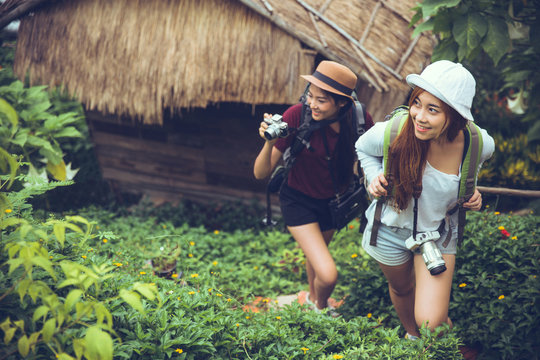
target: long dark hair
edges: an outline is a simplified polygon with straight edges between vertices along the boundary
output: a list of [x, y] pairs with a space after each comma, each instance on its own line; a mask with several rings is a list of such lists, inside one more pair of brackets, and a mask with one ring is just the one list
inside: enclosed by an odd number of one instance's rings
[[325, 91], [327, 95], [331, 96], [337, 107], [341, 102], [345, 102], [344, 106], [340, 108], [338, 115], [340, 126], [340, 130], [333, 159], [334, 172], [337, 184], [339, 190], [341, 190], [349, 184], [353, 176], [353, 168], [356, 157], [354, 143], [356, 139], [356, 135], [354, 132], [352, 106], [353, 102], [350, 98], [326, 91]]
[[[389, 161], [388, 182], [393, 185], [394, 191], [392, 198], [395, 206], [400, 210], [406, 209], [410, 200], [414, 196], [419, 197], [422, 190], [422, 175], [427, 159], [427, 154], [429, 147], [429, 141], [420, 140], [415, 135], [413, 121], [409, 112], [407, 121], [403, 128], [390, 147], [389, 152]], [[445, 136], [449, 142], [453, 141], [461, 130], [465, 128], [467, 121], [456, 111], [445, 103], [441, 101], [441, 109], [446, 115], [446, 121], [448, 125], [444, 131], [440, 136]], [[425, 90], [417, 86], [412, 92], [409, 99], [409, 108], [413, 106], [416, 99]]]

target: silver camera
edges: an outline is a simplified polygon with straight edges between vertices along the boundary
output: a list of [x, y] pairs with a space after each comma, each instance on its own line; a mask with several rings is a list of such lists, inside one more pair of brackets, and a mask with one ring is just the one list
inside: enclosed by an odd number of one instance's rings
[[270, 126], [265, 130], [264, 135], [267, 140], [272, 140], [279, 137], [283, 138], [289, 136], [288, 124], [282, 120], [282, 116], [278, 114], [274, 114], [271, 118], [265, 118], [264, 121]]
[[446, 265], [441, 253], [434, 241], [438, 240], [440, 237], [439, 231], [428, 231], [430, 232], [417, 233], [416, 239], [411, 236], [405, 242], [406, 247], [412, 251], [419, 249], [421, 254], [428, 269], [432, 275], [437, 275], [445, 271], [446, 271]]

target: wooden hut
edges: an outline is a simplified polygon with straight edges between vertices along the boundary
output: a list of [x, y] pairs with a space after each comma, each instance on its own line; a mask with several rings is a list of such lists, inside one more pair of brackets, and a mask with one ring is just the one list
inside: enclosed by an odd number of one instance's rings
[[154, 1], [134, 0], [72, 0], [68, 1], [8, 0], [0, 8], [0, 26], [9, 19], [21, 16], [14, 70], [19, 77], [29, 76], [31, 83], [61, 86], [78, 97], [85, 107], [93, 141], [103, 174], [118, 190], [145, 193], [158, 201], [187, 197], [201, 200], [262, 198], [266, 183], [253, 179], [252, 164], [262, 144], [256, 130], [264, 112], [280, 112], [296, 102], [305, 85], [299, 75], [311, 73], [318, 61], [325, 58], [341, 62], [355, 71], [360, 79], [357, 92], [376, 120], [404, 101], [409, 90], [403, 79], [409, 73], [421, 71], [429, 60], [434, 40], [424, 35], [412, 40], [409, 25], [415, 0], [167, 0]]

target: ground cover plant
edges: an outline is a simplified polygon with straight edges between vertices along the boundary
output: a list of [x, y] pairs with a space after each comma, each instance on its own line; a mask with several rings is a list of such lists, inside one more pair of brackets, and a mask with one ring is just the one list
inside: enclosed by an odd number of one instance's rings
[[[349, 229], [340, 232], [331, 247], [340, 272], [340, 280], [334, 296], [345, 301], [340, 310], [343, 316], [337, 319], [307, 311], [298, 305], [277, 309], [274, 301], [279, 294], [294, 294], [304, 287], [303, 258], [288, 234], [278, 230], [238, 230], [229, 232], [185, 225], [176, 226], [164, 218], [113, 213], [96, 207], [80, 211], [81, 218], [48, 218], [49, 226], [62, 221], [87, 219], [91, 232], [66, 231], [64, 247], [59, 246], [50, 233], [50, 240], [41, 244], [51, 256], [51, 268], [57, 279], [48, 278], [47, 271], [34, 267], [33, 279], [45, 282], [56, 294], [58, 301], [72, 318], [83, 313], [83, 305], [104, 310], [87, 312], [66, 329], [58, 323], [44, 338], [46, 328], [51, 327], [52, 311], [43, 314], [44, 303], [29, 293], [23, 297], [16, 280], [21, 274], [17, 271], [1, 276], [2, 289], [14, 289], [9, 295], [2, 294], [0, 328], [13, 336], [7, 347], [15, 359], [22, 334], [27, 334], [28, 354], [47, 357], [60, 347], [64, 357], [107, 358], [107, 354], [95, 355], [77, 339], [84, 339], [88, 344], [108, 333], [114, 358], [137, 358], [292, 359], [317, 358], [414, 359], [419, 358], [460, 359], [459, 346], [463, 339], [478, 350], [480, 359], [534, 359], [538, 351], [538, 301], [540, 288], [537, 277], [539, 267], [536, 228], [538, 217], [504, 215], [489, 211], [469, 215], [466, 241], [458, 258], [451, 309], [456, 329], [439, 337], [424, 330], [422, 341], [414, 343], [403, 339], [403, 331], [390, 304], [384, 277], [359, 246], [358, 222], [351, 223]], [[173, 248], [179, 250], [176, 272], [168, 279], [155, 276], [150, 261], [153, 256]], [[260, 312], [246, 311], [246, 305], [255, 301]], [[85, 286], [83, 281], [92, 269], [93, 280]], [[13, 233], [2, 237], [3, 246], [9, 244]], [[12, 314], [24, 314], [24, 327]], [[3, 251], [2, 263], [14, 264]], [[69, 278], [74, 287], [64, 285]], [[6, 220], [14, 216], [9, 212]]]

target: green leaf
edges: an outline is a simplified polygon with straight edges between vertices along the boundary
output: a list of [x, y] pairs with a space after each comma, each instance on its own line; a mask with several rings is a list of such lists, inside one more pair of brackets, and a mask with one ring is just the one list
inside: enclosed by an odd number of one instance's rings
[[54, 135], [55, 138], [64, 137], [82, 137], [82, 135], [75, 127], [69, 126], [56, 133]]
[[86, 347], [85, 356], [90, 360], [112, 360], [113, 356], [113, 343], [111, 338], [109, 334], [103, 331], [96, 326], [91, 326], [87, 331], [85, 337]]
[[415, 28], [411, 37], [414, 38], [420, 34], [425, 31], [429, 31], [433, 30], [434, 22], [435, 21], [431, 18], [426, 21], [422, 23]]
[[509, 49], [510, 45], [510, 40], [508, 32], [508, 28], [505, 21], [492, 17], [488, 18], [488, 31], [486, 37], [482, 43], [482, 47], [484, 50], [490, 57], [493, 61], [496, 66], [501, 58], [506, 54]]
[[482, 39], [487, 32], [488, 26], [484, 17], [477, 13], [468, 13], [467, 15], [461, 16], [456, 18], [452, 31], [455, 41], [460, 45], [460, 51], [464, 52], [465, 56], [467, 56], [476, 48], [480, 45]]
[[83, 293], [83, 291], [78, 289], [75, 289], [71, 290], [66, 298], [64, 306], [65, 310], [70, 311], [75, 303], [77, 303], [81, 297]]
[[5, 330], [4, 331], [4, 342], [6, 345], [9, 344], [16, 332], [17, 328], [13, 327]]
[[153, 301], [157, 295], [157, 288], [155, 284], [134, 283], [136, 284], [133, 285], [133, 289], [138, 292], [145, 297], [150, 300]]
[[27, 336], [25, 335], [23, 335], [20, 339], [19, 337], [18, 346], [18, 350], [20, 354], [24, 357], [25, 357], [28, 355], [29, 351], [29, 341]]
[[457, 6], [462, 0], [424, 0], [420, 5], [422, 9], [422, 13], [424, 18], [430, 17], [438, 12], [442, 8], [449, 8]]
[[75, 352], [77, 359], [81, 359], [84, 353], [84, 348], [85, 350], [86, 344], [85, 339], [73, 339], [73, 348]]
[[119, 295], [123, 300], [135, 309], [141, 313], [144, 313], [144, 311], [140, 297], [137, 293], [125, 289], [121, 289]]
[[4, 173], [9, 172], [9, 181], [7, 187], [8, 189], [15, 179], [16, 174], [19, 166], [17, 162], [14, 157], [2, 148], [0, 148], [0, 169]]
[[49, 307], [45, 305], [41, 305], [35, 310], [32, 318], [34, 322], [35, 322], [41, 318], [45, 317], [49, 311]]
[[56, 277], [54, 271], [52, 267], [52, 263], [48, 259], [41, 256], [34, 256], [31, 260], [32, 264], [33, 264], [42, 268], [48, 272], [54, 280]]
[[65, 240], [65, 227], [63, 224], [59, 223], [55, 223], [53, 227], [53, 231], [56, 237], [62, 248], [63, 248]]
[[1, 98], [0, 99], [0, 112], [4, 114], [12, 126], [12, 130], [11, 131], [13, 135], [16, 131], [18, 126], [18, 117], [17, 113], [13, 107], [5, 100]]
[[47, 320], [44, 325], [42, 331], [43, 340], [48, 343], [52, 338], [56, 329], [56, 319], [54, 318], [50, 318], [52, 319]]

